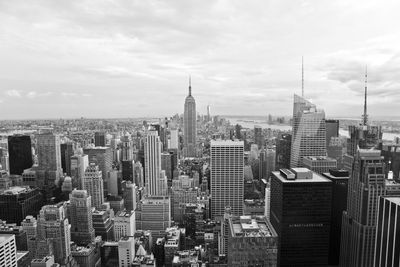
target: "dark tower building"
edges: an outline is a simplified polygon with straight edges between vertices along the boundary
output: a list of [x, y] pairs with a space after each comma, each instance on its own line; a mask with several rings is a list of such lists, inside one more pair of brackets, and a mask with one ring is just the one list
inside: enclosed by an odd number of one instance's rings
[[287, 169], [290, 168], [290, 162], [291, 154], [290, 156], [291, 150], [291, 142], [292, 138], [291, 134], [283, 134], [277, 139], [276, 144], [276, 168], [277, 170], [285, 168]]
[[64, 172], [67, 173], [68, 176], [71, 176], [71, 158], [74, 154], [74, 150], [73, 143], [64, 143], [62, 144], [61, 145], [61, 165]]
[[9, 166], [10, 164], [10, 174], [21, 175], [25, 169], [31, 168], [33, 164], [32, 157], [31, 139], [30, 136], [18, 135], [8, 136]]
[[305, 168], [294, 168], [290, 170], [284, 169], [272, 173], [271, 183], [270, 220], [279, 237], [278, 260], [278, 266], [324, 266], [328, 264], [330, 226], [331, 220], [332, 182], [328, 179]]
[[103, 147], [106, 146], [106, 136], [105, 132], [95, 132], [94, 140], [95, 146]]
[[332, 181], [332, 194], [331, 223], [330, 236], [329, 255], [329, 259], [328, 261], [329, 265], [339, 265], [340, 247], [341, 239], [342, 219], [342, 215], [344, 210], [345, 212], [347, 205], [348, 184], [349, 176], [349, 172], [344, 170], [329, 170], [329, 173], [323, 173], [323, 176], [327, 178]]
[[189, 93], [185, 100], [184, 109], [184, 119], [183, 123], [184, 127], [184, 156], [189, 157], [196, 157], [196, 137], [197, 133], [196, 118], [196, 103], [194, 97], [192, 96], [191, 83], [189, 78]]
[[263, 141], [262, 128], [259, 126], [255, 126], [254, 129], [254, 143], [257, 144], [259, 149], [261, 149], [263, 146]]
[[339, 120], [325, 120], [326, 126], [326, 142], [327, 146], [329, 144], [332, 137], [338, 137], [339, 135]]

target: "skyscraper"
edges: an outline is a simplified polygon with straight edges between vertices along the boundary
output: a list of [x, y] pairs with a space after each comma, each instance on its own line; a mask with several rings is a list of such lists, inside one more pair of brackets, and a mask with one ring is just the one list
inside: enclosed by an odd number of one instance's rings
[[278, 170], [284, 168], [290, 168], [290, 162], [291, 154], [290, 156], [291, 150], [291, 145], [292, 135], [290, 134], [281, 134], [279, 138], [277, 139], [276, 144], [276, 170]]
[[279, 237], [278, 260], [278, 266], [324, 266], [328, 264], [329, 240], [331, 217], [331, 205], [332, 183], [331, 181], [305, 168], [294, 168], [290, 170], [284, 169], [273, 173], [271, 180], [270, 220]]
[[166, 181], [165, 177], [162, 177], [161, 166], [161, 142], [158, 135], [156, 131], [149, 131], [146, 137], [145, 146], [145, 177], [146, 187], [148, 195], [153, 196], [160, 196], [165, 194], [164, 190], [166, 189]]
[[170, 132], [170, 140], [169, 149], [179, 149], [179, 141], [178, 130], [176, 129], [171, 129]]
[[25, 169], [31, 168], [33, 164], [32, 157], [31, 139], [30, 136], [17, 135], [13, 135], [8, 137], [8, 142], [9, 162], [10, 174], [21, 175]]
[[69, 142], [61, 144], [61, 163], [63, 171], [69, 176], [71, 176], [71, 158], [74, 154], [74, 146], [72, 142]]
[[254, 126], [254, 143], [257, 144], [257, 145], [260, 150], [263, 146], [263, 143], [264, 139], [263, 141], [262, 128], [259, 126]]
[[292, 129], [291, 160], [290, 167], [302, 167], [302, 161], [304, 156], [326, 156], [326, 133], [325, 114], [323, 110], [317, 110], [315, 105], [301, 97], [297, 95], [294, 95], [293, 122]]
[[348, 188], [347, 211], [343, 212], [340, 257], [340, 266], [356, 267], [360, 266], [365, 267], [374, 266], [374, 255], [376, 235], [376, 228], [379, 197], [384, 195], [386, 186], [385, 177], [385, 166], [384, 159], [380, 151], [382, 143], [382, 133], [380, 127], [372, 126], [368, 125], [367, 104], [367, 82], [365, 86], [364, 111], [362, 118], [362, 125], [349, 127], [349, 138], [347, 142], [347, 154], [343, 157], [344, 168], [350, 172], [350, 176], [348, 184]]
[[377, 225], [377, 236], [375, 248], [374, 259], [374, 266], [378, 267], [399, 266], [400, 264], [400, 230], [399, 232], [400, 224], [399, 216], [400, 212], [400, 197], [380, 197], [379, 200], [378, 216]]
[[[112, 153], [111, 148], [107, 147], [96, 147], [92, 148], [88, 148], [84, 149], [84, 154], [87, 154], [89, 159], [89, 163], [93, 163], [97, 165], [102, 172], [102, 178], [104, 183], [108, 182], [107, 181], [108, 176], [108, 172], [112, 170], [112, 160], [113, 156]], [[106, 184], [104, 184], [104, 188], [105, 192], [103, 193], [107, 194], [107, 188], [108, 188]]]
[[83, 182], [84, 176], [86, 169], [89, 165], [88, 155], [80, 155], [79, 154], [71, 156], [70, 162], [71, 161], [70, 165], [71, 169], [71, 177], [73, 180], [73, 185], [79, 189], [83, 189]]
[[60, 178], [63, 174], [61, 163], [61, 155], [60, 136], [50, 132], [45, 133], [37, 134], [37, 143], [38, 165], [37, 175], [40, 182], [46, 186], [46, 188], [50, 193], [48, 197], [52, 195], [51, 188], [56, 184], [57, 184]]
[[95, 236], [95, 232], [93, 227], [92, 218], [92, 213], [91, 196], [89, 196], [86, 190], [78, 190], [74, 189], [70, 195], [70, 202], [69, 211], [71, 222], [71, 239], [79, 245], [85, 246], [94, 241]]
[[217, 141], [211, 140], [211, 147], [210, 161], [211, 167], [211, 192], [212, 196], [211, 203], [211, 210], [212, 218], [220, 217], [224, 215], [225, 207], [230, 207], [233, 215], [239, 216], [243, 215], [244, 176], [244, 145], [243, 141]]
[[15, 240], [15, 235], [9, 234], [1, 234], [0, 237], [0, 262], [1, 266], [13, 267], [17, 267], [17, 250]]
[[95, 132], [94, 138], [94, 142], [96, 147], [102, 147], [106, 146], [106, 136], [105, 132]]
[[96, 209], [100, 209], [104, 201], [103, 181], [102, 176], [102, 172], [103, 171], [99, 170], [98, 166], [93, 163], [92, 162], [88, 168], [86, 169], [84, 177], [83, 189], [87, 191], [87, 192], [91, 197], [92, 206], [96, 208]]
[[67, 264], [71, 259], [71, 248], [70, 250], [71, 232], [70, 226], [66, 215], [66, 203], [61, 203], [54, 205], [47, 205], [43, 206], [38, 217], [38, 240], [44, 240], [51, 243], [53, 250], [55, 261], [61, 265]]
[[192, 95], [191, 82], [189, 78], [189, 95], [185, 98], [184, 113], [184, 123], [183, 121], [184, 127], [184, 156], [191, 157], [196, 157], [196, 137], [197, 133], [196, 120], [196, 104], [195, 100]]

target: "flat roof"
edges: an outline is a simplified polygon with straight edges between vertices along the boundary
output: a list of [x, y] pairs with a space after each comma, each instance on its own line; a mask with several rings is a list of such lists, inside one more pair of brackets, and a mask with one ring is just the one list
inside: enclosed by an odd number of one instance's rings
[[10, 234], [0, 234], [0, 244], [7, 241], [11, 238], [15, 236], [16, 235]]
[[244, 141], [240, 141], [224, 140], [211, 140], [211, 146], [244, 146]]
[[385, 197], [385, 199], [397, 205], [400, 205], [400, 197]]
[[[310, 179], [297, 179], [289, 180], [282, 176], [280, 172], [279, 171], [275, 171], [271, 173], [276, 177], [283, 183], [317, 183], [331, 183], [332, 181], [314, 172], [312, 172], [312, 178]], [[299, 169], [306, 169], [308, 172], [308, 169], [304, 168], [295, 168], [296, 170]]]

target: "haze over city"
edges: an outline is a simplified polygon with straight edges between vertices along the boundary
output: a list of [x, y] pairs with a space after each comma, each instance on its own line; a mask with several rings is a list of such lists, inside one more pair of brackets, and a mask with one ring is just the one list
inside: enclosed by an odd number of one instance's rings
[[183, 112], [182, 102], [187, 94], [188, 78], [191, 74], [193, 93], [197, 102], [197, 111], [204, 114], [207, 104], [211, 105], [213, 114], [236, 115], [292, 115], [293, 93], [301, 94], [301, 59], [304, 55], [305, 96], [324, 109], [328, 117], [359, 117], [362, 113], [365, 65], [368, 65], [368, 112], [372, 117], [399, 116], [395, 112], [400, 99], [399, 83], [400, 51], [398, 29], [400, 19], [397, 13], [400, 7], [399, 1], [265, 1], [95, 1], [48, 1], [0, 1], [0, 111], [3, 119], [22, 119], [33, 118], [161, 116]]

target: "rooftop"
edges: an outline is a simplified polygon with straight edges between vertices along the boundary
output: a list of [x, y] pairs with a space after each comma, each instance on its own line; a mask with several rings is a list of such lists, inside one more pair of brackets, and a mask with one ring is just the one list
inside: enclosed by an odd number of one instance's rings
[[400, 197], [385, 197], [385, 199], [397, 205], [400, 205]]
[[30, 192], [32, 190], [29, 186], [25, 187], [17, 186], [13, 186], [15, 187], [11, 187], [8, 189], [3, 191], [2, 195], [17, 195], [23, 193]]
[[240, 141], [224, 140], [211, 140], [211, 146], [244, 146], [244, 141]]
[[229, 223], [231, 228], [231, 232], [234, 236], [239, 237], [278, 237], [275, 231], [272, 227], [267, 221], [266, 216], [240, 216], [238, 217], [233, 217], [229, 219]]
[[[327, 183], [331, 183], [332, 182], [328, 179], [314, 172], [313, 172], [306, 168], [294, 168], [290, 170], [285, 169], [281, 169], [281, 171], [276, 171], [271, 173], [283, 183], [323, 183], [323, 182]], [[281, 172], [282, 171], [291, 172], [291, 170], [294, 171], [295, 177], [294, 179], [289, 179], [284, 176]], [[309, 178], [298, 178], [299, 174], [303, 175], [306, 171], [310, 176]]]

